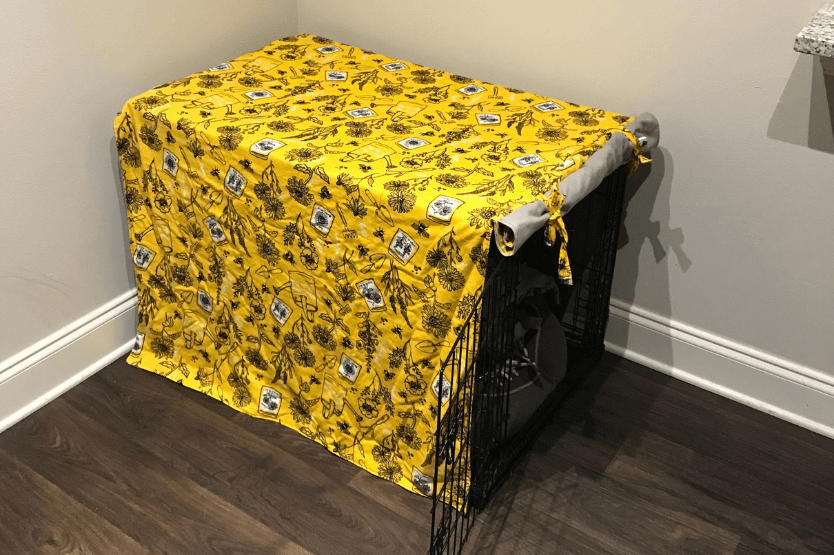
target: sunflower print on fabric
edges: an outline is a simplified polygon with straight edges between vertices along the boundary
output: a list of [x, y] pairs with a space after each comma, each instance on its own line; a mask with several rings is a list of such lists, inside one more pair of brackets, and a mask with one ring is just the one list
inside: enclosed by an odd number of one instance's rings
[[629, 121], [627, 117], [519, 91], [401, 61], [319, 37], [302, 34], [273, 42], [260, 50], [156, 88], [128, 101], [115, 121], [116, 144], [121, 163], [139, 303], [138, 335], [128, 362], [205, 393], [249, 415], [281, 422], [366, 470], [420, 494], [429, 495], [443, 484], [443, 476], [434, 477], [437, 415], [457, 399], [457, 384], [439, 373], [459, 329], [469, 315], [483, 286], [493, 222], [534, 199], [545, 199], [552, 211], [548, 232], [551, 240], [562, 240], [560, 278], [570, 280], [558, 185]]

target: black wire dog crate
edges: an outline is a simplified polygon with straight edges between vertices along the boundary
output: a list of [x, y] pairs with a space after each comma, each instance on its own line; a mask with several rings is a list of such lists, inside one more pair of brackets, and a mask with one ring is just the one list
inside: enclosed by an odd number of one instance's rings
[[625, 189], [626, 171], [622, 166], [609, 176], [564, 218], [568, 233], [568, 252], [573, 275], [573, 286], [559, 286], [558, 295], [551, 295], [553, 313], [560, 317], [568, 348], [567, 374], [520, 431], [507, 438], [510, 395], [509, 380], [499, 377], [507, 375], [512, 350], [516, 289], [520, 264], [525, 264], [557, 278], [559, 245], [547, 246], [542, 233], [534, 234], [512, 258], [503, 258], [494, 246], [491, 250], [485, 286], [469, 317], [460, 329], [441, 373], [452, 385], [453, 393], [444, 414], [438, 404], [434, 484], [443, 484], [433, 492], [432, 529], [429, 555], [459, 555], [479, 511], [484, 508], [517, 459], [530, 444], [549, 415], [577, 382], [587, 375], [604, 351], [604, 336], [609, 313], [609, 303]]

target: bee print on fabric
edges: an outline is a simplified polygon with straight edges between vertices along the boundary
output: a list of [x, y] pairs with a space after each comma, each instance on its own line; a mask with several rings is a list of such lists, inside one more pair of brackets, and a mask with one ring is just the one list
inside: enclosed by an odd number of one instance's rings
[[457, 90], [466, 95], [473, 95], [484, 91], [484, 88], [473, 84], [474, 85], [468, 85]]
[[335, 218], [334, 214], [317, 204], [315, 206], [311, 217], [310, 224], [313, 228], [323, 236], [327, 236]]
[[207, 292], [203, 290], [199, 290], [197, 294], [197, 303], [200, 308], [207, 313], [211, 315], [213, 305], [213, 301], [211, 296]]
[[137, 333], [131, 352], [133, 355], [137, 355], [141, 352], [144, 342], [145, 334], [141, 333]]
[[448, 400], [451, 394], [451, 384], [445, 377], [438, 374], [432, 383], [431, 389], [435, 396], [440, 400], [441, 404], [445, 404]]
[[244, 188], [247, 182], [246, 178], [234, 168], [230, 166], [228, 169], [224, 182], [227, 189], [234, 195], [238, 197], [242, 194]]
[[454, 213], [464, 202], [460, 200], [442, 195], [440, 195], [429, 204], [427, 209], [426, 216], [431, 221], [445, 225], [450, 223]]
[[549, 112], [557, 110], [561, 110], [564, 108], [557, 103], [550, 101], [545, 102], [534, 105], [534, 108], [542, 112]]
[[426, 496], [431, 496], [433, 489], [432, 479], [430, 476], [423, 474], [416, 466], [413, 467], [411, 479], [415, 490]]
[[405, 64], [400, 62], [391, 63], [387, 64], [381, 66], [385, 71], [392, 72], [408, 69], [408, 66]]
[[163, 162], [163, 169], [173, 177], [176, 178], [178, 170], [179, 159], [172, 153], [166, 149], [164, 149]]
[[267, 159], [270, 153], [286, 145], [280, 141], [270, 138], [265, 138], [253, 144], [250, 148], [250, 151], [252, 155], [262, 159]]
[[226, 236], [222, 228], [214, 216], [209, 216], [203, 221], [208, 229], [210, 237], [216, 244], [221, 245], [225, 244], [227, 240]]
[[520, 167], [525, 168], [537, 164], [544, 162], [544, 160], [537, 154], [530, 154], [513, 159], [513, 162]]
[[419, 248], [416, 242], [406, 233], [402, 229], [398, 229], [394, 235], [389, 246], [389, 253], [397, 259], [401, 263], [405, 265], [409, 262]]
[[428, 141], [418, 138], [408, 138], [396, 143], [404, 148], [409, 150], [423, 146], [428, 145]]
[[280, 392], [268, 386], [262, 386], [261, 391], [258, 408], [258, 412], [262, 415], [274, 418], [276, 417], [280, 409], [282, 397]]
[[141, 245], [137, 245], [134, 256], [133, 260], [135, 265], [143, 270], [147, 269], [155, 255], [155, 253], [149, 249]]
[[251, 91], [244, 93], [245, 96], [252, 100], [267, 98], [272, 96], [271, 92], [264, 90], [258, 90], [256, 91]]
[[360, 372], [361, 366], [351, 359], [347, 354], [343, 354], [341, 360], [338, 370], [339, 375], [350, 383], [354, 383]]
[[292, 313], [292, 309], [281, 300], [276, 297], [270, 307], [270, 312], [282, 327], [287, 321]]
[[501, 123], [501, 119], [499, 115], [495, 114], [480, 113], [476, 115], [477, 120], [480, 125], [497, 125]]
[[376, 114], [372, 109], [368, 108], [360, 108], [358, 109], [350, 110], [347, 112], [351, 117], [356, 119], [361, 118], [365, 118], [375, 116]]
[[367, 304], [368, 308], [373, 311], [378, 311], [385, 310], [385, 302], [375, 282], [371, 279], [362, 281], [357, 284], [358, 289]]

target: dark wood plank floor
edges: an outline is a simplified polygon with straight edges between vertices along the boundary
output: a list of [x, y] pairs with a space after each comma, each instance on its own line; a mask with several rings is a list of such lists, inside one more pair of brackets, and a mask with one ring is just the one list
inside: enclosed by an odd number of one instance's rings
[[[424, 554], [428, 548], [430, 502], [358, 469], [294, 432], [270, 422], [247, 417], [214, 400], [120, 361], [110, 366], [0, 435], [0, 554], [132, 554], [136, 553], [205, 554]], [[828, 439], [608, 354], [555, 415], [476, 523], [465, 552], [480, 555], [517, 554], [834, 554], [834, 440]]]

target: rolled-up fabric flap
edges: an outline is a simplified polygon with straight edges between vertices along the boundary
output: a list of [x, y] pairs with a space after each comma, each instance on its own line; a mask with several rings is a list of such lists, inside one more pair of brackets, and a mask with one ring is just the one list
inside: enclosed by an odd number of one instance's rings
[[[631, 139], [621, 132], [615, 132], [602, 148], [591, 156], [582, 167], [569, 175], [559, 184], [559, 190], [565, 197], [561, 210], [562, 217], [600, 184], [602, 180], [622, 165], [630, 161], [634, 155], [635, 147]], [[519, 208], [496, 222], [495, 227], [496, 245], [503, 256], [512, 256], [530, 236], [546, 224], [550, 215], [547, 205], [542, 200], [536, 200]], [[650, 160], [650, 152], [659, 145], [659, 123], [652, 114], [642, 113], [624, 127], [633, 134], [641, 153], [640, 159], [645, 162]], [[549, 197], [550, 191], [545, 196]]]
[[649, 113], [642, 113], [624, 127], [632, 132], [638, 141], [638, 145], [643, 149], [643, 154], [648, 156], [652, 150], [658, 146], [659, 142], [659, 123], [655, 116]]
[[510, 256], [535, 232], [543, 227], [547, 222], [550, 215], [549, 207], [541, 200], [536, 200], [519, 208], [496, 222], [495, 230], [496, 236], [496, 245], [503, 256]]
[[586, 161], [583, 167], [566, 177], [559, 185], [559, 190], [565, 197], [561, 211], [563, 217], [577, 204], [599, 185], [604, 178], [630, 159], [632, 155], [633, 145], [629, 139], [622, 133], [614, 133], [604, 146]]

